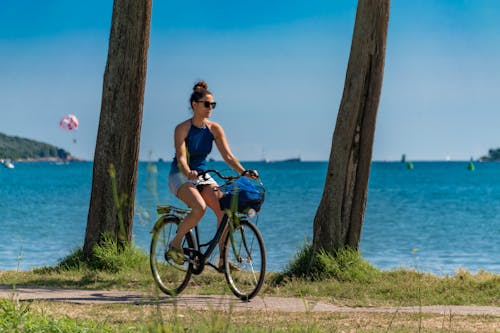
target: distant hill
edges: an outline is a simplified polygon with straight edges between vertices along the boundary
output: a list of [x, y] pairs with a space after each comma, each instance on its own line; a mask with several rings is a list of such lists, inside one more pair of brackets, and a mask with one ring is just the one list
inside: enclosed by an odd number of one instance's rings
[[500, 148], [496, 148], [498, 149], [489, 149], [488, 154], [487, 156], [483, 156], [479, 159], [482, 161], [500, 161]]
[[50, 159], [55, 158], [67, 160], [67, 159], [71, 159], [71, 154], [64, 150], [51, 145], [33, 140], [22, 138], [15, 136], [10, 136], [0, 133], [0, 159], [10, 159], [14, 160], [25, 159]]

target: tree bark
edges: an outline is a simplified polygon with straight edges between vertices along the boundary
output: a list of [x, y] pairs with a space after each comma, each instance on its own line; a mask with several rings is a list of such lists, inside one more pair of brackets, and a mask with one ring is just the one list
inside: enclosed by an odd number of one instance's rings
[[322, 249], [333, 254], [339, 249], [347, 247], [358, 250], [366, 204], [368, 183], [377, 113], [382, 87], [390, 0], [359, 0], [349, 60], [343, 93], [332, 141], [332, 145], [323, 194], [314, 220], [313, 239], [313, 248], [317, 250]]
[[[100, 117], [94, 157], [92, 188], [83, 253], [90, 255], [95, 244], [101, 243], [104, 234], [109, 234], [119, 242], [131, 241], [133, 221], [136, 182], [145, 85], [152, 4], [152, 0], [114, 0], [107, 62], [104, 76]], [[110, 165], [116, 167], [116, 191], [123, 200], [117, 207], [113, 193], [112, 179], [109, 172]], [[119, 217], [123, 220], [123, 226], [120, 226]], [[125, 233], [120, 236], [120, 230]]]

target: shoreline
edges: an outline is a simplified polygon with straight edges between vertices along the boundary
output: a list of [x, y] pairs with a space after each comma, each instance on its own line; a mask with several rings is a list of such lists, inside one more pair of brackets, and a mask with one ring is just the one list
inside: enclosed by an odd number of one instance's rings
[[45, 162], [64, 163], [69, 162], [87, 162], [89, 161], [83, 159], [72, 157], [67, 158], [65, 159], [57, 157], [44, 157], [42, 158], [32, 158], [16, 159], [12, 159], [12, 161], [16, 163], [18, 163]]
[[[384, 268], [375, 267], [382, 273], [387, 273], [400, 271], [409, 272], [416, 272], [427, 276], [431, 276], [439, 279], [443, 279], [455, 277], [464, 275], [477, 276], [492, 276], [500, 278], [500, 272], [486, 270], [484, 269], [472, 270], [465, 268], [458, 267], [453, 273], [442, 274], [438, 274], [432, 271], [420, 270], [410, 267], [406, 267], [402, 267], [382, 269]], [[29, 273], [37, 269], [49, 267], [53, 267], [57, 266], [57, 262], [53, 264], [50, 264], [34, 266], [28, 269], [14, 268], [4, 268], [0, 267], [0, 273]], [[266, 273], [277, 274], [281, 273], [285, 270], [285, 266], [281, 269], [277, 270], [266, 270]], [[60, 258], [59, 261], [65, 258]], [[370, 265], [374, 265], [371, 262]], [[144, 254], [148, 255], [147, 253]], [[363, 259], [367, 260], [366, 258]]]
[[[71, 157], [64, 159], [57, 157], [43, 157], [38, 158], [22, 158], [18, 159], [6, 158], [2, 158], [2, 160], [9, 160], [13, 162], [78, 162], [93, 162], [93, 159], [84, 159], [76, 157]], [[281, 165], [291, 163], [303, 164], [314, 163], [328, 163], [328, 160], [314, 160], [288, 161], [273, 161], [251, 160], [243, 160], [242, 163], [260, 163], [272, 165]], [[454, 164], [469, 163], [469, 160], [452, 160], [448, 161], [444, 160], [413, 160], [412, 163], [445, 163]], [[372, 163], [387, 164], [405, 164], [398, 160], [373, 160]], [[170, 160], [145, 160], [139, 159], [138, 163], [156, 163], [163, 164], [170, 163]], [[473, 161], [481, 164], [496, 163], [500, 163], [500, 160], [480, 160], [476, 161]], [[210, 162], [224, 163], [222, 160], [215, 160]]]

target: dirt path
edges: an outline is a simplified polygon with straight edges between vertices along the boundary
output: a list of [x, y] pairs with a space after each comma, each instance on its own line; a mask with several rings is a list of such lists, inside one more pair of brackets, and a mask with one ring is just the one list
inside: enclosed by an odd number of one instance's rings
[[452, 315], [489, 315], [500, 316], [500, 307], [490, 306], [455, 306], [447, 305], [425, 306], [421, 308], [417, 306], [405, 307], [353, 307], [339, 306], [321, 301], [313, 301], [300, 298], [284, 297], [257, 297], [250, 302], [243, 302], [230, 295], [182, 295], [176, 298], [169, 297], [164, 295], [154, 296], [150, 294], [133, 291], [80, 290], [52, 288], [19, 288], [15, 290], [7, 286], [0, 286], [0, 298], [13, 298], [23, 300], [37, 300], [89, 304], [121, 303], [140, 304], [146, 304], [159, 303], [164, 306], [175, 306], [193, 309], [207, 309], [241, 311], [243, 310], [287, 312], [304, 312], [308, 311], [319, 312], [382, 312], [387, 313], [396, 312], [415, 313], [419, 312]]

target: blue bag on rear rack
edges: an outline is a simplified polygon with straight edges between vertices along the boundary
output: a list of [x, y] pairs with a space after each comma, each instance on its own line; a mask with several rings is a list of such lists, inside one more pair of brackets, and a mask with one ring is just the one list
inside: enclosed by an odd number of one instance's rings
[[237, 211], [241, 213], [246, 213], [249, 209], [253, 209], [258, 212], [260, 210], [265, 198], [265, 191], [263, 187], [255, 184], [245, 177], [241, 177], [235, 181], [220, 187], [220, 189], [223, 193], [223, 196], [220, 200], [220, 206], [222, 210], [229, 209], [233, 210], [237, 207]]

